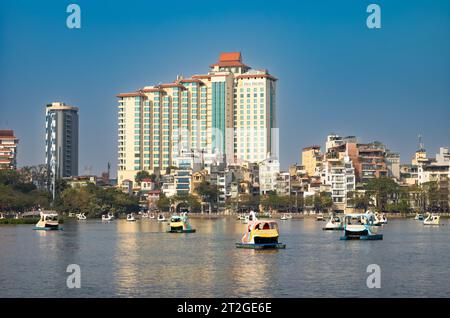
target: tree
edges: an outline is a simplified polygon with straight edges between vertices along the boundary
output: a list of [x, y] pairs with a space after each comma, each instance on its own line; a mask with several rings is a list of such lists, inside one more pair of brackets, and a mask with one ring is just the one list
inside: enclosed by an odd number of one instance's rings
[[136, 174], [135, 179], [135, 180], [137, 183], [141, 183], [142, 181], [142, 180], [146, 179], [150, 179], [151, 176], [149, 172], [144, 170], [140, 171]]
[[422, 188], [424, 192], [425, 198], [424, 202], [425, 206], [428, 210], [435, 211], [436, 211], [440, 209], [440, 201], [439, 184], [435, 181], [430, 181], [422, 184]]
[[370, 207], [371, 203], [370, 195], [366, 192], [362, 194], [359, 193], [354, 191], [349, 192], [347, 198], [348, 205], [352, 206], [357, 209], [360, 209], [365, 211]]
[[89, 184], [84, 187], [76, 188], [68, 188], [63, 191], [57, 200], [55, 206], [58, 211], [65, 212], [84, 213], [91, 217], [98, 217], [106, 212], [119, 213], [137, 212], [140, 208], [138, 198], [124, 193], [117, 189], [110, 188], [104, 189], [93, 184]]
[[172, 197], [171, 198], [171, 203], [175, 203], [188, 205], [191, 212], [199, 212], [201, 209], [201, 204], [197, 197], [191, 194], [179, 194]]
[[161, 194], [161, 195], [157, 202], [157, 206], [160, 210], [165, 211], [170, 211], [171, 202], [170, 198], [166, 197], [165, 195]]
[[39, 206], [45, 208], [49, 206], [50, 199], [46, 191], [37, 190], [34, 184], [30, 183], [28, 179], [16, 171], [12, 170], [0, 170], [0, 210], [3, 210], [19, 212], [24, 211]]
[[365, 186], [366, 191], [371, 195], [374, 195], [376, 199], [376, 207], [381, 211], [387, 211], [387, 204], [392, 201], [397, 202], [398, 198], [399, 190], [399, 186], [393, 179], [382, 177], [384, 178], [376, 178], [369, 181]]
[[203, 202], [216, 202], [219, 192], [216, 186], [212, 185], [208, 182], [206, 181], [202, 181], [196, 189], [196, 193], [201, 197]]
[[243, 194], [239, 196], [238, 200], [239, 208], [244, 209], [257, 209], [260, 202], [260, 197], [258, 196], [254, 196], [250, 194]]
[[266, 209], [287, 209], [291, 206], [292, 202], [290, 196], [280, 196], [276, 194], [272, 193], [266, 195], [261, 198], [261, 205]]

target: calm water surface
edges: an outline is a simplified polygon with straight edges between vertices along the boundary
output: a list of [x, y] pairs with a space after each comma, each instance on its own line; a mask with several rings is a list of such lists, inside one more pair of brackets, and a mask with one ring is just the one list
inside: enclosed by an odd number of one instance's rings
[[[120, 220], [109, 223], [94, 220], [84, 221], [68, 220], [64, 225], [64, 231], [33, 231], [30, 225], [0, 225], [0, 297], [450, 297], [450, 232], [448, 220], [442, 220], [443, 225], [436, 227], [427, 227], [415, 220], [391, 220], [383, 229], [384, 241], [339, 241], [340, 232], [321, 230], [325, 223], [311, 219], [280, 221], [280, 240], [288, 245], [285, 250], [263, 251], [236, 249], [233, 244], [240, 240], [245, 225], [232, 218], [212, 220], [190, 219], [197, 232], [193, 234], [173, 234], [165, 233], [166, 226], [153, 220], [143, 220], [132, 223]], [[81, 289], [68, 289], [66, 285], [68, 264], [78, 264], [81, 268]], [[368, 264], [378, 264], [381, 268], [381, 289], [368, 289], [366, 285]]]

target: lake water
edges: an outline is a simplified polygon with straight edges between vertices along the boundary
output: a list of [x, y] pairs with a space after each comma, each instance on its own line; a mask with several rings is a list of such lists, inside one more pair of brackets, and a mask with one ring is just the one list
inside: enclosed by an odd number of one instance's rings
[[[384, 239], [380, 241], [339, 241], [340, 232], [321, 230], [326, 222], [318, 222], [313, 219], [280, 221], [280, 241], [287, 244], [286, 250], [261, 251], [237, 249], [234, 244], [241, 238], [245, 225], [231, 218], [213, 219], [190, 219], [197, 232], [192, 234], [173, 234], [165, 233], [166, 226], [153, 220], [142, 220], [132, 223], [121, 220], [105, 223], [94, 220], [83, 221], [69, 220], [64, 224], [64, 231], [34, 231], [30, 225], [0, 225], [0, 297], [361, 297], [450, 297], [450, 229], [448, 220], [441, 220], [442, 226], [428, 227], [415, 220], [391, 220], [383, 228]], [[68, 264], [78, 264], [81, 269], [81, 289], [68, 289], [66, 284]], [[369, 275], [366, 271], [368, 264], [378, 264], [381, 268], [381, 289], [369, 289], [366, 285], [366, 280]]]

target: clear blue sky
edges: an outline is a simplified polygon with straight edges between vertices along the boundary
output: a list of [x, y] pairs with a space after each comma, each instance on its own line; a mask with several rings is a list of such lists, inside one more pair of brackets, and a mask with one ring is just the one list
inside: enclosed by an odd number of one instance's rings
[[[351, 1], [259, 1], [99, 1], [76, 0], [35, 1], [1, 0], [0, 8], [0, 129], [13, 128], [20, 139], [19, 166], [43, 163], [44, 159], [44, 106], [51, 101], [62, 101], [80, 107], [80, 174], [84, 173], [84, 166], [92, 166], [92, 173], [104, 171], [109, 160], [116, 174], [117, 93], [131, 91], [144, 86], [174, 80], [177, 74], [188, 75], [207, 72], [209, 64], [216, 61], [221, 51], [241, 51], [245, 63], [256, 68], [266, 68], [278, 78], [278, 124], [280, 128], [280, 150], [282, 167], [299, 160], [300, 148], [314, 144], [323, 144], [328, 132], [359, 136], [362, 142], [377, 140], [384, 142], [392, 149], [401, 153], [402, 161], [408, 161], [417, 147], [417, 134], [423, 134], [426, 148], [433, 156], [439, 146], [450, 146], [450, 1], [429, 0]], [[382, 29], [370, 31], [366, 26], [366, 6], [377, 2], [382, 8]], [[80, 4], [82, 12], [82, 28], [74, 31], [66, 27], [66, 6], [71, 3]]]

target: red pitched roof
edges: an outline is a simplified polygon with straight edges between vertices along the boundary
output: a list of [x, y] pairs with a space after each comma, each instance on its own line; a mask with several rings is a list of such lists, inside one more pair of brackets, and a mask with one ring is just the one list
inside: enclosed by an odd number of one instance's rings
[[240, 52], [224, 52], [220, 54], [219, 61], [216, 63], [211, 65], [210, 67], [218, 66], [221, 67], [244, 67], [248, 68], [248, 66], [242, 63], [242, 59], [241, 54]]
[[177, 83], [169, 83], [165, 84], [161, 84], [156, 87], [165, 88], [167, 88], [178, 87], [182, 89], [186, 89], [187, 88], [182, 85]]
[[121, 93], [116, 96], [118, 97], [136, 97], [138, 96], [145, 97], [145, 95], [138, 91], [138, 92], [125, 93]]
[[144, 93], [155, 92], [161, 92], [164, 90], [161, 88], [156, 88], [158, 87], [154, 88], [141, 89], [140, 92]]
[[220, 62], [237, 61], [241, 62], [241, 53], [239, 52], [224, 52], [220, 54], [219, 61]]
[[14, 133], [14, 131], [12, 130], [0, 130], [0, 137], [6, 137], [15, 138]]
[[197, 83], [201, 83], [203, 82], [196, 78], [192, 78], [190, 79], [183, 79], [178, 82], [183, 83], [188, 83], [193, 82]]

